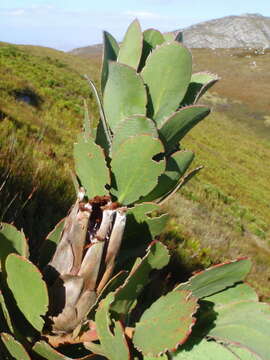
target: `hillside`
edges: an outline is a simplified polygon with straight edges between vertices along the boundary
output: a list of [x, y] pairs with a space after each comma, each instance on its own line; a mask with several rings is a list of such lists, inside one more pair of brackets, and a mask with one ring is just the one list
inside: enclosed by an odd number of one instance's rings
[[[253, 257], [255, 264], [250, 280], [265, 298], [270, 298], [269, 288], [270, 268], [269, 214], [270, 194], [268, 181], [270, 174], [270, 146], [268, 120], [270, 106], [266, 88], [270, 77], [270, 53], [259, 54], [238, 49], [228, 50], [193, 49], [194, 72], [204, 70], [218, 73], [223, 79], [202, 102], [210, 103], [213, 108], [212, 114], [190, 133], [182, 146], [195, 151], [198, 162], [206, 167], [193, 181], [163, 209], [171, 212], [172, 218], [162, 238], [179, 256], [178, 260], [189, 271], [226, 259], [247, 255]], [[0, 48], [0, 71], [1, 75], [0, 98], [0, 139], [1, 143], [0, 172], [0, 208], [3, 221], [12, 221], [24, 228], [31, 243], [36, 243], [66, 212], [72, 203], [73, 191], [68, 168], [72, 167], [72, 145], [80, 129], [83, 116], [83, 99], [87, 97], [90, 115], [97, 119], [97, 110], [82, 74], [87, 73], [97, 82], [99, 55], [95, 54], [84, 58], [45, 48], [2, 44]]]

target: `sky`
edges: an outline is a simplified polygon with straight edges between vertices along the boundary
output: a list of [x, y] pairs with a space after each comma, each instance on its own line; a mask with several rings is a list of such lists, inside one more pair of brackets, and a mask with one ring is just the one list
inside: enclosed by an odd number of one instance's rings
[[28, 44], [45, 46], [67, 51], [74, 48], [96, 44], [102, 42], [102, 31], [106, 30], [113, 34], [117, 40], [121, 41], [125, 31], [131, 21], [137, 18], [140, 22], [143, 30], [152, 27], [164, 32], [180, 29], [200, 22], [230, 15], [239, 15], [249, 13], [258, 13], [265, 16], [270, 16], [270, 0], [228, 0], [224, 1], [210, 0], [118, 0], [110, 0], [106, 1], [98, 0], [20, 0], [0, 0], [0, 40], [16, 44]]

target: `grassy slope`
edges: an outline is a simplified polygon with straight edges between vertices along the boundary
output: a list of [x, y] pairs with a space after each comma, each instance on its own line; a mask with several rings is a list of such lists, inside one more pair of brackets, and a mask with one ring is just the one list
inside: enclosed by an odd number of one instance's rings
[[[237, 50], [221, 50], [195, 49], [193, 53], [194, 61], [194, 71], [207, 70], [218, 73], [223, 79], [203, 102], [211, 102], [214, 112], [186, 137], [183, 146], [195, 151], [198, 163], [206, 166], [202, 173], [182, 190], [166, 207], [173, 216], [163, 238], [180, 256], [180, 261], [191, 270], [218, 261], [245, 255], [254, 256], [255, 266], [250, 279], [265, 297], [270, 297], [269, 288], [269, 214], [270, 192], [268, 187], [270, 151], [269, 130], [265, 125], [265, 118], [269, 111], [269, 100], [264, 89], [270, 78], [269, 52], [264, 55], [244, 54]], [[83, 98], [88, 96], [89, 92], [80, 74], [88, 73], [92, 78], [97, 79], [97, 67], [100, 60], [99, 56], [81, 58], [46, 48], [23, 46], [17, 47], [1, 46], [0, 50], [1, 72], [0, 98], [2, 155], [0, 166], [11, 174], [1, 193], [2, 213], [16, 194], [16, 198], [4, 216], [7, 221], [16, 218], [18, 225], [24, 224], [28, 233], [37, 236], [44, 235], [34, 230], [37, 223], [47, 231], [54, 221], [62, 216], [70, 205], [72, 190], [64, 165], [71, 164], [72, 143], [80, 127], [83, 114]], [[39, 100], [35, 106], [16, 100], [16, 95], [23, 91], [30, 90]], [[89, 100], [90, 114], [97, 116], [96, 106]], [[26, 199], [36, 187], [32, 200]], [[6, 172], [2, 173], [0, 184], [4, 181]], [[27, 201], [23, 211], [17, 210]], [[23, 155], [20, 150], [23, 145], [25, 150]], [[31, 221], [34, 214], [35, 224]], [[256, 60], [256, 68], [252, 63]]]

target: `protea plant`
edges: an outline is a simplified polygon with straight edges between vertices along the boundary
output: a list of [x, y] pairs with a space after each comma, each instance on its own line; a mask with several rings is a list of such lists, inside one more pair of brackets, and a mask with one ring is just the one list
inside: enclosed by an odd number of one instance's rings
[[23, 233], [11, 225], [3, 223], [0, 232], [1, 280], [0, 308], [1, 312], [1, 336], [0, 349], [3, 359], [107, 359], [111, 360], [142, 359], [229, 359], [269, 359], [270, 312], [268, 304], [260, 303], [254, 291], [243, 282], [251, 267], [250, 259], [244, 258], [218, 265], [194, 275], [185, 283], [167, 286], [157, 282], [159, 271], [168, 265], [170, 258], [169, 250], [155, 238], [162, 230], [168, 218], [167, 214], [156, 216], [160, 211], [160, 206], [199, 171], [201, 167], [188, 171], [194, 157], [192, 152], [181, 147], [180, 142], [189, 130], [210, 113], [209, 107], [196, 104], [204, 92], [218, 80], [217, 76], [206, 72], [192, 74], [192, 58], [190, 52], [181, 44], [181, 35], [165, 37], [158, 31], [152, 29], [142, 32], [138, 21], [134, 21], [129, 27], [120, 47], [111, 34], [105, 32], [101, 81], [101, 96], [91, 80], [87, 78], [99, 105], [100, 121], [92, 123], [86, 113], [83, 133], [79, 135], [74, 147], [76, 201], [67, 217], [56, 226], [43, 243], [38, 263], [34, 264], [29, 259], [28, 243]]

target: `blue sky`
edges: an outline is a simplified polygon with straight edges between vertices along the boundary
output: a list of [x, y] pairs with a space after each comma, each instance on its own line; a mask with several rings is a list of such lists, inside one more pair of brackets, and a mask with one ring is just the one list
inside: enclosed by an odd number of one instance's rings
[[224, 1], [210, 0], [138, 0], [134, 1], [120, 0], [107, 1], [97, 0], [59, 0], [55, 1], [45, 0], [0, 0], [0, 40], [20, 44], [29, 44], [47, 46], [63, 50], [69, 50], [76, 47], [86, 46], [91, 44], [100, 43], [102, 39], [102, 30], [106, 30], [112, 33], [118, 40], [122, 39], [124, 32], [128, 25], [134, 18], [138, 18], [141, 23], [143, 29], [153, 27], [163, 31], [169, 31], [185, 27], [203, 21], [230, 15], [238, 15], [246, 13], [259, 13], [265, 16], [270, 16], [270, 0], [228, 0]]

